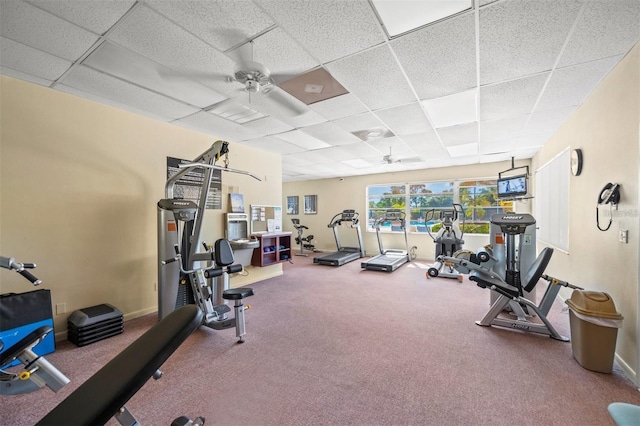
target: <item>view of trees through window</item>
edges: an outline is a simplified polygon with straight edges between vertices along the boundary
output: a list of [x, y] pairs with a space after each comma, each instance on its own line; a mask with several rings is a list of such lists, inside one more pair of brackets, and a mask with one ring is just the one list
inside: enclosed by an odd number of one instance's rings
[[[497, 180], [479, 180], [431, 182], [393, 185], [379, 185], [367, 187], [367, 198], [368, 202], [367, 213], [367, 230], [373, 231], [376, 219], [384, 214], [387, 209], [404, 209], [408, 218], [406, 224], [408, 232], [427, 232], [427, 227], [438, 223], [441, 210], [452, 209], [454, 203], [460, 204], [465, 212], [464, 223], [464, 233], [489, 233], [489, 222], [492, 214], [513, 211], [513, 201], [500, 200], [497, 196]], [[393, 224], [381, 224], [381, 226], [390, 226]]]

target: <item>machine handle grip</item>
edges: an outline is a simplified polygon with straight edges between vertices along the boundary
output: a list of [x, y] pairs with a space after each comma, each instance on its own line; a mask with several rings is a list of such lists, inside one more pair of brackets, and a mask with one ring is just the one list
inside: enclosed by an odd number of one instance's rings
[[36, 264], [34, 263], [24, 263], [22, 264], [23, 268], [28, 269], [34, 269], [36, 268]]
[[243, 270], [243, 266], [240, 264], [234, 264], [227, 267], [227, 272], [231, 274], [232, 273], [237, 273], [242, 271]]
[[178, 260], [177, 258], [172, 258], [167, 260], [161, 261], [161, 264], [164, 265], [174, 262]]
[[224, 273], [223, 268], [217, 267], [215, 268], [205, 269], [204, 274], [205, 278], [212, 278], [221, 276]]
[[38, 286], [42, 283], [40, 279], [39, 279], [29, 272], [25, 270], [22, 270], [17, 272], [31, 282], [34, 286]]

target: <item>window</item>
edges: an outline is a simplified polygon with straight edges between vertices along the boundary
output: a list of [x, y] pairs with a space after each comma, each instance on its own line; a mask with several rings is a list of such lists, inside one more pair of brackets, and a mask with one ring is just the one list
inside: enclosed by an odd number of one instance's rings
[[431, 224], [429, 223], [425, 224], [426, 215], [428, 211], [436, 209], [433, 217], [439, 217], [438, 210], [450, 208], [454, 201], [454, 182], [436, 182], [434, 183], [409, 184], [410, 221], [409, 225], [415, 226], [417, 232], [427, 232], [426, 226]]
[[367, 187], [368, 210], [367, 215], [368, 219], [367, 224], [367, 230], [374, 230], [374, 226], [375, 222], [379, 217], [384, 215], [384, 212], [388, 209], [401, 209], [406, 210], [406, 186], [404, 185], [392, 186], [387, 185], [383, 186], [375, 186]]
[[[408, 232], [427, 232], [427, 227], [436, 222], [440, 216], [439, 210], [452, 208], [453, 203], [461, 204], [465, 212], [465, 232], [472, 233], [489, 233], [489, 221], [492, 214], [513, 211], [513, 201], [505, 201], [497, 199], [497, 180], [479, 180], [426, 182], [392, 185], [377, 185], [367, 187], [367, 231], [375, 231], [374, 225], [377, 218], [383, 215], [387, 209], [404, 209], [408, 219], [406, 224]], [[434, 210], [433, 216], [436, 220], [425, 222], [427, 215], [430, 210]]]
[[489, 233], [489, 222], [493, 214], [513, 211], [513, 201], [507, 201], [498, 199], [497, 192], [497, 180], [470, 180], [460, 182], [458, 187], [459, 201], [463, 208], [465, 213], [465, 227], [464, 232], [473, 233]]

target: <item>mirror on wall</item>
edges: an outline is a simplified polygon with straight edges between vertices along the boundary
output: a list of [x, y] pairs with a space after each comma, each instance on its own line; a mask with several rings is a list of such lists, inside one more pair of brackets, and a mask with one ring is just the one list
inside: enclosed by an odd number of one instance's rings
[[262, 234], [267, 233], [282, 232], [282, 206], [256, 205], [251, 205], [251, 234]]

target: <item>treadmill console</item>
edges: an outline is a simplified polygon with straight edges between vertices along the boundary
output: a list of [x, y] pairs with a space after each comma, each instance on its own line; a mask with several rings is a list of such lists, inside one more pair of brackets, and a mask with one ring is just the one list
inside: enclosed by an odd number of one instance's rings
[[356, 214], [355, 210], [345, 210], [342, 212], [341, 221], [351, 221], [355, 218]]

